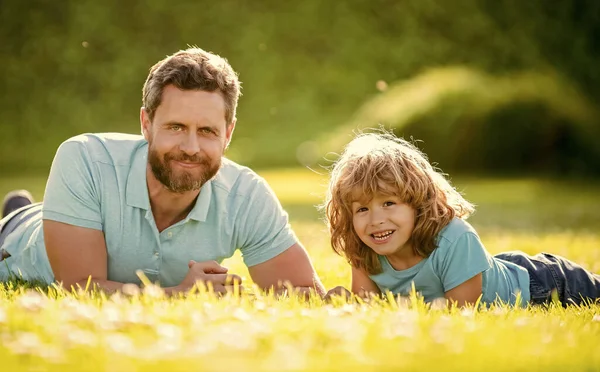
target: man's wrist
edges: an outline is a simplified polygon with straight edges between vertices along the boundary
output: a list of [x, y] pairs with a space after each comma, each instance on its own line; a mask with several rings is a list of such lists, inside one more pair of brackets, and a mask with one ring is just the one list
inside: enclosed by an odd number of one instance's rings
[[165, 292], [165, 294], [169, 296], [176, 295], [177, 295], [183, 292], [181, 285], [177, 285], [177, 286], [163, 288]]

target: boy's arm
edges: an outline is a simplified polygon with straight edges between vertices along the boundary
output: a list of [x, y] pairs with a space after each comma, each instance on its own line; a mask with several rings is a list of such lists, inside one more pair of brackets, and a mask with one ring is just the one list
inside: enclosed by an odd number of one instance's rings
[[344, 286], [338, 286], [328, 291], [325, 297], [328, 301], [333, 295], [341, 296], [345, 296], [348, 298], [353, 294], [365, 299], [376, 295], [380, 295], [381, 292], [377, 286], [369, 277], [367, 273], [362, 270], [352, 267], [352, 291], [348, 291]]
[[459, 307], [461, 307], [471, 304], [475, 304], [482, 294], [483, 288], [482, 284], [483, 280], [483, 273], [491, 267], [488, 254], [478, 236], [473, 232], [462, 233], [451, 245], [436, 248], [442, 250], [436, 256], [436, 260], [433, 267], [437, 269], [436, 273], [441, 280], [444, 291], [444, 297], [451, 301], [456, 301]]
[[370, 297], [374, 295], [380, 295], [381, 292], [377, 285], [373, 281], [366, 272], [358, 268], [352, 267], [352, 292], [363, 298]]
[[461, 284], [446, 292], [445, 293], [445, 298], [450, 301], [449, 306], [456, 301], [457, 306], [462, 307], [475, 304], [481, 295], [482, 293], [482, 273], [479, 273]]

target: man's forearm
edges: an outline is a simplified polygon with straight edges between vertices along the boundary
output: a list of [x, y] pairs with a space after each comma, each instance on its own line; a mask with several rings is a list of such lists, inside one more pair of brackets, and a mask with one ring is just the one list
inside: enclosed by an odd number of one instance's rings
[[[88, 279], [79, 281], [72, 285], [68, 288], [64, 283], [61, 283], [65, 289], [71, 289], [75, 290], [79, 289], [88, 290], [98, 290], [102, 291], [106, 293], [113, 293], [118, 291], [122, 291], [123, 287], [128, 284], [114, 281], [98, 279], [90, 278], [92, 279]], [[131, 285], [135, 285], [130, 283], [129, 283]]]
[[319, 296], [324, 297], [327, 292], [325, 288], [321, 282], [320, 281], [318, 277], [315, 277], [313, 283], [314, 289]]
[[288, 294], [290, 288], [294, 292], [308, 299], [310, 295], [314, 293], [321, 297], [325, 296], [326, 292], [325, 288], [319, 280], [316, 277], [313, 281], [312, 285], [293, 285], [290, 283], [282, 284], [275, 288], [274, 287], [275, 294]]
[[[139, 285], [132, 283], [123, 283], [114, 281], [106, 280], [92, 279], [75, 283], [72, 287], [74, 289], [80, 289], [94, 290], [94, 289], [102, 291], [108, 294], [111, 294], [117, 292], [123, 292], [125, 287], [132, 286], [140, 290]], [[174, 286], [172, 287], [166, 287], [162, 288], [167, 296], [175, 295], [183, 292], [180, 286]]]

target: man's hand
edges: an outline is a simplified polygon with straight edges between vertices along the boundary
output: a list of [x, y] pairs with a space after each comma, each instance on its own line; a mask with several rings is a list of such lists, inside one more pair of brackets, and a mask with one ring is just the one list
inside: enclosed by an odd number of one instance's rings
[[234, 286], [238, 285], [241, 292], [244, 288], [241, 286], [242, 280], [238, 275], [232, 274], [227, 274], [228, 270], [227, 268], [222, 266], [215, 261], [195, 262], [197, 261], [190, 260], [188, 264], [189, 269], [187, 274], [181, 283], [176, 288], [176, 292], [187, 292], [192, 289], [195, 284], [201, 284], [207, 286], [212, 286], [214, 293], [222, 294], [233, 291]]

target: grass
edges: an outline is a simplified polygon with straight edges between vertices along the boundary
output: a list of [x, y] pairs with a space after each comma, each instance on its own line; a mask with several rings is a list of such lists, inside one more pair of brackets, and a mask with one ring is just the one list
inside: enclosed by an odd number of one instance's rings
[[[417, 296], [401, 301], [376, 301], [370, 304], [350, 304], [339, 298], [329, 305], [316, 298], [305, 301], [295, 298], [278, 299], [251, 289], [241, 297], [233, 296], [217, 299], [203, 291], [187, 298], [166, 299], [152, 285], [140, 293], [107, 297], [101, 293], [69, 294], [54, 288], [44, 291], [28, 288], [21, 283], [8, 283], [0, 288], [0, 363], [2, 370], [95, 371], [118, 370], [136, 371], [327, 370], [542, 370], [600, 370], [600, 306], [557, 308], [512, 309], [499, 307], [485, 311], [428, 309]], [[461, 178], [453, 181], [479, 208], [470, 221], [478, 230], [489, 251], [493, 253], [516, 249], [532, 253], [546, 251], [563, 255], [596, 272], [600, 272], [600, 231], [599, 184], [532, 179], [493, 179]], [[326, 177], [307, 170], [262, 171], [289, 212], [294, 229], [308, 251], [325, 286], [349, 285], [349, 269], [343, 260], [331, 252], [325, 227], [314, 206], [322, 201]], [[0, 195], [13, 188], [28, 187], [39, 200], [43, 193], [43, 177], [0, 179]], [[248, 273], [237, 254], [223, 264], [249, 281]]]

